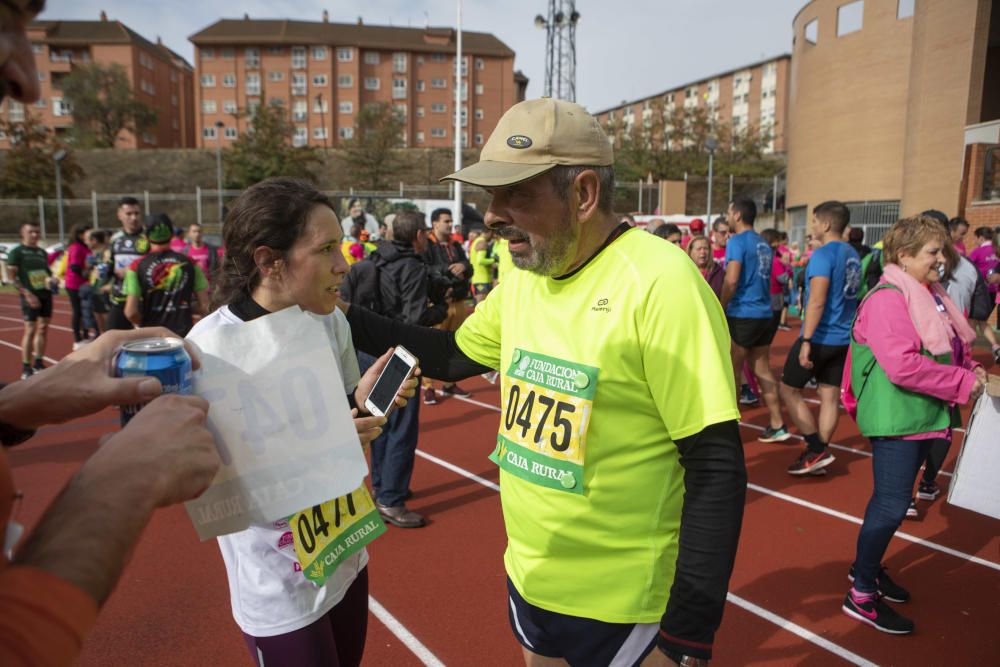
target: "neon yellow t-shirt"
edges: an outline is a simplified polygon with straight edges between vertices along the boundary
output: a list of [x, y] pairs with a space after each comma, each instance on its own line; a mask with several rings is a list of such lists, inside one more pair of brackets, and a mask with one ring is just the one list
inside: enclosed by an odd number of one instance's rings
[[514, 268], [513, 261], [509, 251], [509, 242], [505, 239], [499, 238], [494, 242], [493, 253], [496, 259], [497, 275], [497, 282], [502, 281]]
[[683, 495], [683, 474], [674, 440], [698, 433], [711, 424], [738, 419], [726, 321], [721, 306], [695, 266], [681, 249], [634, 229], [623, 234], [577, 273], [561, 281], [515, 270], [478, 306], [456, 334], [459, 347], [470, 358], [501, 371], [502, 412], [497, 448], [491, 458], [500, 464], [501, 497], [508, 538], [505, 567], [516, 588], [531, 604], [556, 612], [616, 623], [658, 623], [666, 607], [676, 562]]
[[497, 260], [487, 254], [487, 243], [485, 239], [477, 238], [470, 249], [470, 261], [473, 267], [473, 274], [471, 282], [474, 284], [492, 284], [492, 269]]

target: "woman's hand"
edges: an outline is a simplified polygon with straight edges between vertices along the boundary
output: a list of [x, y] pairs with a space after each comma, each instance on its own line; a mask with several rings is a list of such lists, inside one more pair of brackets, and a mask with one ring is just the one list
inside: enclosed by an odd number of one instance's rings
[[976, 379], [969, 396], [969, 404], [975, 403], [979, 398], [985, 389], [986, 383], [985, 371], [980, 367], [975, 369]]
[[351, 410], [356, 430], [359, 436], [363, 450], [367, 453], [370, 443], [382, 433], [382, 426], [386, 421], [386, 417], [367, 416], [369, 417], [359, 417], [358, 409], [356, 408]]
[[[369, 368], [361, 378], [354, 394], [356, 405], [364, 406], [379, 376], [394, 352], [396, 348], [390, 348]], [[403, 383], [395, 400], [396, 408], [406, 407], [407, 400], [415, 395], [419, 382], [421, 372], [418, 365], [409, 378]]]

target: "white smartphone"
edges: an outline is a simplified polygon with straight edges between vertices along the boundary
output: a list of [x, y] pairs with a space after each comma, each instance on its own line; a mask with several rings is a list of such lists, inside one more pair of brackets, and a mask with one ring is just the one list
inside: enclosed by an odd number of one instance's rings
[[387, 416], [395, 406], [394, 401], [404, 383], [410, 378], [418, 364], [417, 358], [403, 347], [397, 345], [393, 354], [379, 376], [373, 388], [365, 402], [365, 409], [374, 416]]

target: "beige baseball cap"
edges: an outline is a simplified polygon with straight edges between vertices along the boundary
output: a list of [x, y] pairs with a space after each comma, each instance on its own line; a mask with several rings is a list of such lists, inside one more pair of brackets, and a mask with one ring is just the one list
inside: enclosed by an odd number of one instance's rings
[[553, 98], [540, 98], [519, 103], [509, 109], [502, 117], [481, 152], [480, 161], [441, 179], [458, 181], [486, 188], [510, 186], [533, 178], [559, 165], [608, 166], [613, 164], [613, 151], [610, 141], [596, 119], [577, 103]]

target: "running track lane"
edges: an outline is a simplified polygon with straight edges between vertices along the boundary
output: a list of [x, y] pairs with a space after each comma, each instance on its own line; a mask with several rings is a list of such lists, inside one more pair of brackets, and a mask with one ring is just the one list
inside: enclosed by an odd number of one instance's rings
[[[903, 607], [918, 623], [918, 634], [908, 638], [890, 638], [852, 623], [838, 611], [857, 526], [771, 495], [750, 491], [741, 549], [731, 588], [731, 602], [717, 640], [717, 664], [844, 664], [844, 660], [815, 642], [829, 642], [846, 653], [881, 664], [996, 664], [1000, 651], [995, 635], [997, 571], [916, 544], [895, 540], [886, 559], [894, 574], [913, 589], [917, 600]], [[495, 491], [427, 459], [419, 459], [413, 485], [416, 496], [410, 505], [432, 518], [431, 527], [413, 531], [392, 530], [372, 546], [372, 595], [443, 664], [517, 665], [520, 652], [507, 626], [501, 557], [504, 543], [499, 505]], [[214, 545], [197, 543], [182, 509], [158, 511], [87, 646], [81, 664], [248, 664], [236, 627], [230, 619], [221, 560]], [[870, 483], [870, 459], [838, 450], [835, 471], [825, 478], [793, 480], [782, 471], [801, 445], [763, 445], [750, 440], [754, 431], [743, 429], [752, 484], [853, 516], [861, 516]], [[19, 487], [28, 490], [21, 516], [30, 523], [92, 448], [97, 434], [112, 429], [116, 413], [108, 411], [75, 427], [56, 427], [10, 453]], [[451, 399], [438, 406], [424, 407], [421, 450], [495, 484], [496, 468], [485, 459], [495, 435], [497, 412]], [[994, 562], [1000, 553], [995, 522], [937, 501], [921, 522], [905, 522], [903, 531]], [[421, 662], [372, 616], [365, 664], [407, 665]], [[474, 400], [496, 406], [496, 389], [476, 379]], [[850, 424], [842, 424], [834, 440], [852, 447], [864, 447]], [[55, 331], [50, 348], [60, 357], [69, 347], [69, 333]], [[5, 377], [15, 374], [18, 354], [0, 351]], [[746, 422], [764, 424], [762, 409], [745, 412]], [[56, 323], [65, 327], [66, 301], [58, 299]], [[0, 339], [18, 343], [18, 334], [0, 332]], [[784, 350], [777, 349], [771, 365], [780, 367]]]

